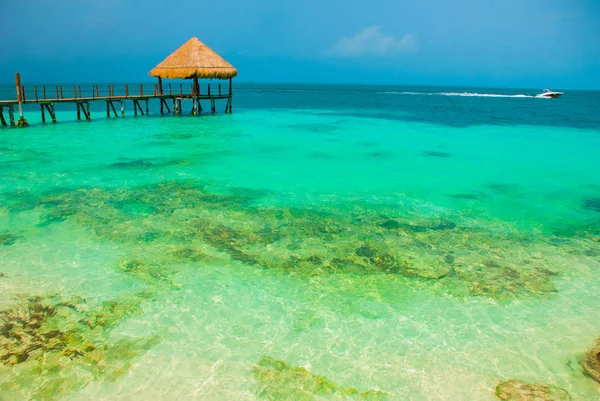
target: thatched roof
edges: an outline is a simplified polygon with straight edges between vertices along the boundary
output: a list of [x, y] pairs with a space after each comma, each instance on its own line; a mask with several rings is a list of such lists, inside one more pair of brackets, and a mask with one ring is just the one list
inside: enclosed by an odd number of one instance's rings
[[211, 79], [215, 78], [220, 79], [228, 79], [237, 76], [237, 70], [215, 52], [194, 36], [180, 47], [149, 72], [149, 75], [162, 78], [179, 79], [187, 79], [195, 77]]

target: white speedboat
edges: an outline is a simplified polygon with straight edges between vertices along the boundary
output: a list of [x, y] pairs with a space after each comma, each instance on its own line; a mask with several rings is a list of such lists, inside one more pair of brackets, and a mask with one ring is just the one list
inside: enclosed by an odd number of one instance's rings
[[548, 89], [544, 89], [542, 93], [535, 96], [538, 98], [557, 98], [563, 95], [565, 93], [561, 92], [558, 92], [552, 91]]

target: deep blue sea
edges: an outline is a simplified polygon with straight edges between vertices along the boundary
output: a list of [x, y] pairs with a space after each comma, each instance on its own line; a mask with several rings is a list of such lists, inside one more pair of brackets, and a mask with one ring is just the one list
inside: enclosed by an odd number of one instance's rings
[[[534, 98], [542, 90], [344, 85], [234, 84], [233, 114], [223, 114], [224, 103], [217, 103], [218, 114], [190, 115], [192, 105], [184, 102], [184, 116], [160, 115], [157, 101], [150, 101], [150, 115], [133, 117], [132, 104], [126, 101], [125, 118], [107, 118], [104, 101], [92, 105], [92, 122], [77, 121], [74, 105], [57, 105], [57, 124], [42, 124], [38, 105], [24, 107], [30, 128], [0, 128], [0, 400], [462, 400], [600, 400], [600, 204], [600, 92], [567, 90], [559, 100]], [[11, 85], [0, 87], [0, 99], [13, 98]]]

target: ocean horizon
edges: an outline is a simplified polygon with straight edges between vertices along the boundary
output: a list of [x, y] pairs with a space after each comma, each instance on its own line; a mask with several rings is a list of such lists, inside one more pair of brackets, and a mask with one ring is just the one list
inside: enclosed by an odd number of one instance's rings
[[[537, 89], [387, 85], [255, 84], [233, 82], [233, 114], [223, 114], [224, 102], [217, 102], [217, 113], [191, 116], [191, 102], [183, 102], [183, 116], [160, 115], [158, 101], [150, 99], [150, 116], [133, 116], [132, 105], [127, 102], [124, 118], [107, 118], [105, 102], [92, 103], [91, 122], [77, 121], [75, 104], [56, 104], [58, 124], [42, 123], [38, 104], [24, 105], [28, 128], [0, 128], [0, 400], [188, 399], [211, 400], [528, 400], [519, 394], [544, 396], [549, 400], [599, 400], [600, 394], [594, 363], [600, 332], [600, 91], [565, 89], [561, 99], [539, 99]], [[14, 84], [0, 85], [0, 99], [14, 99]], [[26, 83], [26, 99], [33, 99], [32, 84]], [[154, 84], [144, 82], [144, 92], [151, 93]], [[114, 82], [117, 96], [125, 86]]]

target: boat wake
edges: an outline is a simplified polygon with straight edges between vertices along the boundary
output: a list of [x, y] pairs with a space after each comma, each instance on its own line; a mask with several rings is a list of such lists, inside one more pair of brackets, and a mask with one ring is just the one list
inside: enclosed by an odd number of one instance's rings
[[514, 95], [500, 94], [480, 93], [462, 92], [422, 92], [400, 91], [390, 91], [388, 92], [379, 92], [386, 94], [415, 95], [440, 96], [449, 96], [472, 97], [481, 97], [504, 98], [535, 98], [536, 96], [532, 95], [518, 94]]

